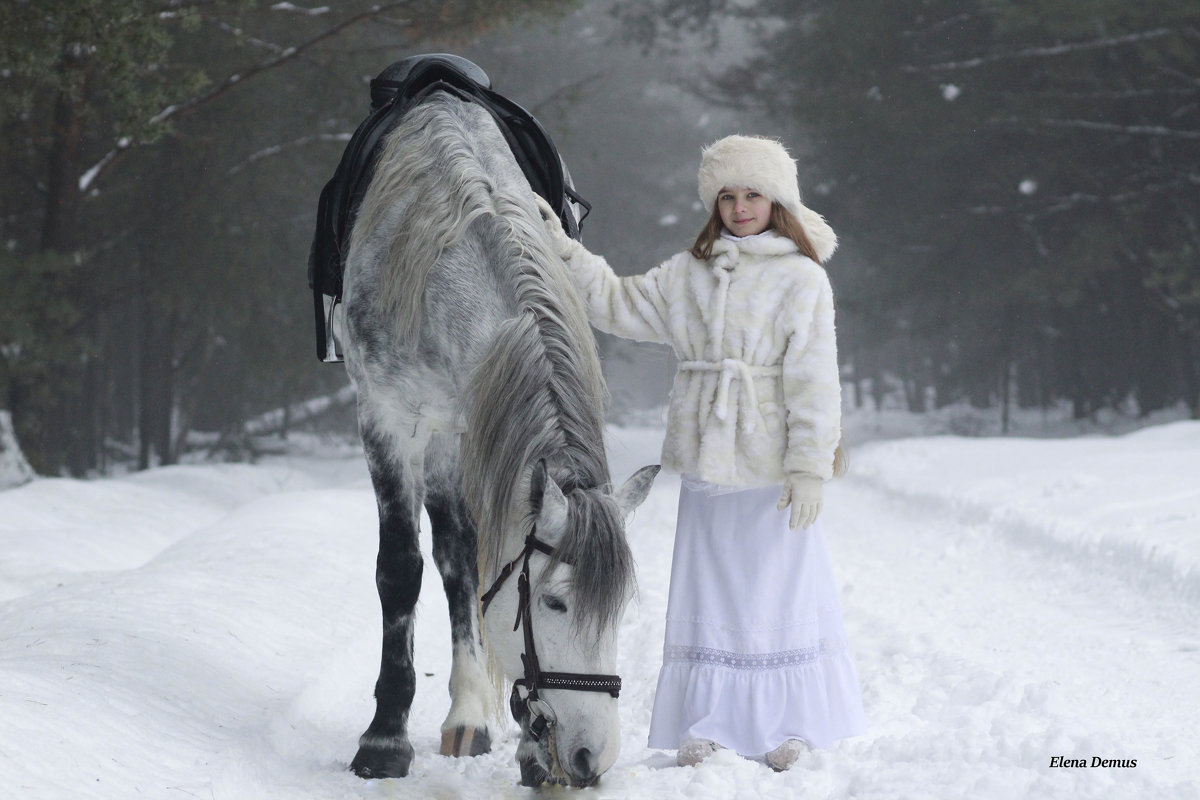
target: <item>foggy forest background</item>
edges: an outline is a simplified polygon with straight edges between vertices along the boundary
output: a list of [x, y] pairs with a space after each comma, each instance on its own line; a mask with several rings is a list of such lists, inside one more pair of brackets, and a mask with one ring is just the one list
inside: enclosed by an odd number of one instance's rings
[[[1200, 419], [1200, 2], [1084, 0], [650, 0], [466, 0], [312, 4], [209, 0], [5, 0], [0, 14], [0, 420], [8, 413], [25, 456], [40, 473], [83, 475], [176, 462], [192, 447], [230, 458], [252, 457], [256, 435], [310, 426], [353, 430], [352, 399], [344, 369], [317, 362], [306, 268], [318, 194], [368, 107], [367, 81], [393, 61], [418, 52], [459, 52], [486, 69], [495, 88], [536, 115], [554, 138], [592, 211], [583, 240], [622, 273], [640, 272], [690, 244], [704, 220], [694, 186], [700, 146], [734, 131], [779, 136], [800, 160], [802, 194], [838, 231], [842, 244], [828, 267], [837, 298], [840, 356], [849, 403], [921, 411], [956, 403], [997, 410], [1067, 406], [1080, 419], [1107, 409], [1138, 416], [1173, 407]], [[664, 403], [673, 370], [665, 350], [601, 337], [616, 419]]]

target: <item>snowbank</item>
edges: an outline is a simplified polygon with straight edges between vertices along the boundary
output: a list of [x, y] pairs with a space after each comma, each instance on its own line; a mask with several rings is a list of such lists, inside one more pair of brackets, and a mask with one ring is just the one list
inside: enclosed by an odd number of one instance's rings
[[33, 478], [33, 472], [21, 450], [13, 428], [10, 412], [0, 410], [0, 490], [25, 483]]

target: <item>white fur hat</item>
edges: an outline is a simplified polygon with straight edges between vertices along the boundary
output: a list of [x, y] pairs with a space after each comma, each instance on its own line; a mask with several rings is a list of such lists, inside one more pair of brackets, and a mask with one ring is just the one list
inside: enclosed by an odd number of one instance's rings
[[832, 255], [837, 245], [836, 234], [821, 215], [803, 205], [798, 187], [796, 163], [781, 143], [773, 139], [751, 136], [733, 135], [721, 139], [703, 149], [698, 178], [699, 194], [707, 212], [711, 214], [721, 188], [743, 187], [755, 189], [791, 212], [801, 224], [822, 263]]

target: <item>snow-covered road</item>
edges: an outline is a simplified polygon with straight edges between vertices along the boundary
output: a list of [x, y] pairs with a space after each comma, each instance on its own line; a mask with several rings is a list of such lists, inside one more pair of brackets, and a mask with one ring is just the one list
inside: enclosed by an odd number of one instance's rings
[[[918, 500], [855, 479], [830, 489], [828, 524], [843, 533], [832, 546], [844, 580], [844, 603], [872, 725], [868, 740], [848, 744], [844, 754], [848, 797], [859, 786], [872, 796], [889, 796], [890, 787], [909, 787], [900, 797], [1196, 797], [1198, 763], [1194, 743], [1200, 740], [1197, 682], [1200, 670], [1196, 607], [1167, 592], [1136, 589], [1120, 574], [1090, 560], [1065, 558], [1062, 548], [1016, 526], [1007, 530], [934, 501]], [[1053, 757], [1137, 761], [1136, 767], [1074, 769], [1049, 767]], [[856, 762], [873, 764], [868, 776], [853, 776]]]
[[[1194, 475], [1200, 449], [1200, 423], [1176, 423], [1121, 437], [1046, 441], [931, 437], [869, 444], [855, 449], [852, 476], [829, 486], [823, 514], [870, 723], [868, 735], [804, 757], [788, 774], [721, 752], [697, 768], [675, 768], [672, 754], [644, 747], [660, 654], [678, 479], [663, 475], [630, 527], [641, 587], [621, 633], [622, 756], [596, 789], [534, 792], [517, 786], [513, 729], [483, 758], [450, 760], [436, 755], [449, 669], [448, 622], [436, 575], [428, 560], [417, 629], [418, 692], [410, 725], [417, 756], [408, 779], [364, 783], [345, 771], [357, 735], [368, 720], [378, 652], [378, 618], [373, 586], [374, 502], [360, 457], [353, 453], [299, 455], [254, 466], [179, 466], [120, 479], [85, 482], [45, 479], [0, 493], [0, 796], [30, 798], [477, 798], [553, 796], [592, 798], [1200, 798], [1200, 591], [1200, 489]], [[615, 480], [655, 459], [660, 431], [613, 428], [609, 442]], [[1054, 757], [1135, 761], [1137, 766], [1051, 767]]]

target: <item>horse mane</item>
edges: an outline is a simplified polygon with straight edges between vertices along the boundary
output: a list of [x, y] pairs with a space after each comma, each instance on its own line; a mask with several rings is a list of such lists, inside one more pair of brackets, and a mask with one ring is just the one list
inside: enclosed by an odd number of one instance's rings
[[[411, 342], [420, 326], [422, 300], [430, 271], [450, 245], [461, 240], [474, 220], [495, 211], [490, 202], [493, 182], [480, 166], [480, 157], [470, 148], [470, 133], [464, 120], [453, 114], [441, 94], [412, 109], [384, 140], [371, 182], [363, 198], [353, 230], [355, 239], [361, 231], [383, 231], [387, 238], [377, 303], [382, 311], [398, 320], [397, 337]], [[422, 210], [420, 214], [403, 213], [414, 204]]]
[[[421, 305], [429, 272], [446, 251], [470, 232], [499, 250], [489, 255], [499, 284], [511, 292], [516, 314], [500, 324], [489, 350], [471, 374], [462, 406], [467, 425], [461, 443], [463, 490], [478, 531], [477, 550], [480, 576], [489, 576], [500, 566], [507, 531], [520, 531], [522, 540], [533, 526], [528, 490], [533, 465], [543, 459], [570, 503], [568, 526], [558, 545], [558, 558], [574, 563], [573, 584], [577, 617], [606, 626], [615, 620], [633, 585], [633, 563], [615, 501], [595, 489], [609, 489], [610, 481], [603, 441], [603, 411], [608, 395], [595, 342], [582, 301], [551, 242], [529, 188], [513, 164], [513, 180], [487, 172], [485, 152], [508, 147], [484, 111], [473, 106], [435, 98], [415, 108], [388, 137], [355, 229], [371, 230], [394, 214], [397, 196], [419, 204], [425, 224], [392, 224], [378, 302], [399, 317], [398, 337], [405, 338], [419, 330]], [[472, 129], [477, 120], [487, 127]]]

